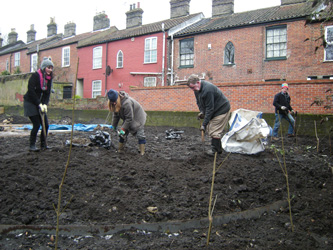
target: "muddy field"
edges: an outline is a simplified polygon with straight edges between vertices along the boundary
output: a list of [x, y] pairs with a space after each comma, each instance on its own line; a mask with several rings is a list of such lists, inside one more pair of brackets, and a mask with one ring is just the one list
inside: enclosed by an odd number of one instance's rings
[[[39, 152], [28, 152], [28, 130], [19, 133], [0, 131], [0, 231], [0, 249], [53, 249], [57, 215], [54, 208], [58, 203], [59, 188], [68, 160], [69, 164], [62, 191], [60, 223], [61, 227], [58, 249], [202, 249], [206, 247], [208, 227], [208, 209], [214, 159], [204, 155], [199, 130], [192, 128], [146, 127], [147, 139], [145, 156], [138, 155], [135, 137], [129, 136], [125, 154], [118, 154], [114, 148], [107, 149], [89, 144], [89, 135], [95, 135], [97, 131], [85, 132], [74, 132], [73, 138], [76, 143], [69, 154], [70, 147], [65, 142], [71, 139], [71, 133], [50, 131], [48, 142], [52, 149]], [[332, 161], [328, 138], [321, 138], [318, 151], [316, 138], [300, 136], [296, 138], [284, 138], [285, 158], [289, 178], [293, 226], [293, 233], [288, 206], [286, 182], [275, 151], [283, 166], [282, 142], [269, 142], [265, 151], [257, 155], [229, 154], [225, 152], [217, 160], [218, 171], [215, 177], [213, 211], [214, 223], [210, 237], [209, 249], [333, 249], [333, 204]], [[179, 139], [167, 139], [165, 133], [171, 129], [183, 131]], [[23, 118], [13, 117], [11, 123], [23, 123], [30, 122]], [[111, 140], [117, 146], [117, 135], [106, 129], [111, 135]], [[206, 137], [205, 148], [209, 148], [209, 141]]]

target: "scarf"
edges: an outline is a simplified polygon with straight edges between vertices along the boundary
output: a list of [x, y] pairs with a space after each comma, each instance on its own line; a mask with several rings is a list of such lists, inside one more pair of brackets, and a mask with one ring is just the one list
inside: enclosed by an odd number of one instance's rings
[[50, 79], [51, 81], [52, 76], [51, 78], [51, 75], [49, 75], [45, 74], [45, 78], [43, 75], [44, 75], [41, 69], [38, 69], [37, 73], [38, 71], [40, 78], [40, 85], [42, 90], [45, 91], [47, 90], [47, 84]]

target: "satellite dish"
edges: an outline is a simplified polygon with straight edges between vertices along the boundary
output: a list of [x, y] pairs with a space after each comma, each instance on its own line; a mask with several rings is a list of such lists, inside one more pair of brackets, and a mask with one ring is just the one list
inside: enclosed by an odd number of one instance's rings
[[109, 76], [113, 71], [109, 65], [106, 67], [106, 75]]

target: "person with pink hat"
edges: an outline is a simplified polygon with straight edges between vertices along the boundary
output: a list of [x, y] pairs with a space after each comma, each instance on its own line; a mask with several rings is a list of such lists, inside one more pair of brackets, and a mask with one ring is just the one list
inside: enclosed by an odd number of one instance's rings
[[273, 135], [272, 140], [278, 140], [278, 131], [280, 126], [280, 122], [283, 119], [287, 120], [289, 124], [288, 131], [288, 137], [293, 137], [294, 135], [294, 124], [295, 122], [293, 116], [290, 114], [294, 114], [294, 112], [290, 104], [291, 100], [290, 96], [288, 92], [288, 84], [284, 82], [281, 86], [281, 91], [277, 94], [275, 95], [274, 99], [273, 104], [275, 107], [275, 122], [273, 130]]

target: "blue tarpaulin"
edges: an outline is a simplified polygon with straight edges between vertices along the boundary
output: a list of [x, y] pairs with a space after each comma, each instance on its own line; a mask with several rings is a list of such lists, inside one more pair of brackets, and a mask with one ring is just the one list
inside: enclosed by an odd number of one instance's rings
[[[106, 127], [111, 129], [113, 128], [112, 125], [102, 124], [91, 124], [87, 125], [83, 124], [74, 124], [74, 131], [83, 131], [87, 132], [90, 131], [94, 131], [94, 130], [98, 125], [102, 127]], [[66, 125], [50, 124], [49, 126], [49, 130], [72, 130], [72, 125]], [[32, 129], [32, 125], [25, 125], [21, 127], [15, 127], [15, 129], [30, 130]]]

